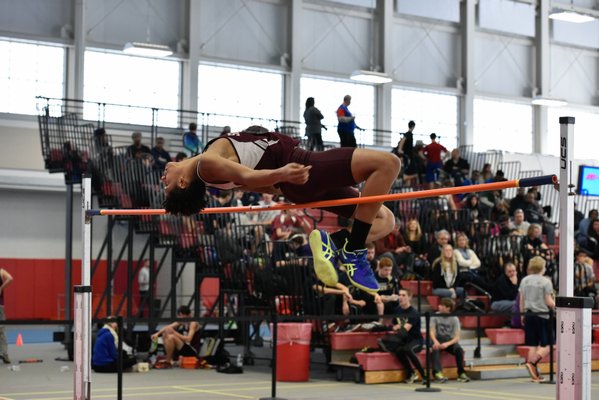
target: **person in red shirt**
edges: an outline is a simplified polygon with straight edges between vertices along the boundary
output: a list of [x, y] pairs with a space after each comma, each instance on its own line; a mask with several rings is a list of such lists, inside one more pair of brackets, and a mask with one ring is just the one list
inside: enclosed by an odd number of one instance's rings
[[431, 143], [424, 147], [422, 150], [421, 156], [427, 161], [426, 168], [426, 182], [431, 183], [437, 181], [438, 177], [438, 170], [443, 167], [443, 159], [441, 155], [441, 152], [448, 153], [448, 150], [442, 145], [436, 142], [437, 136], [434, 132], [430, 134]]

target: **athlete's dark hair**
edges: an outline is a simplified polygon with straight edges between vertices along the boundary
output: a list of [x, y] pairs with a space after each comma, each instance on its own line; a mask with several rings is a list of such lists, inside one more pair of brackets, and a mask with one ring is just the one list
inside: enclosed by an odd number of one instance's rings
[[204, 182], [199, 179], [194, 179], [185, 190], [177, 187], [172, 189], [166, 196], [163, 206], [168, 213], [173, 214], [191, 215], [196, 214], [205, 208], [206, 204], [206, 187]]

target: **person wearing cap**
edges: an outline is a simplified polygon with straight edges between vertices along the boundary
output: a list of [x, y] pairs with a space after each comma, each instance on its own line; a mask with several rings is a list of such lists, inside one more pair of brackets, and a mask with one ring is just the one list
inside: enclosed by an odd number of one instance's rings
[[133, 132], [131, 136], [134, 143], [127, 148], [127, 156], [131, 158], [141, 158], [145, 155], [152, 156], [151, 149], [147, 146], [142, 143], [142, 136], [141, 132], [137, 131]]
[[431, 142], [423, 148], [420, 154], [422, 158], [426, 160], [426, 173], [425, 178], [427, 183], [431, 184], [438, 180], [438, 170], [443, 167], [443, 161], [442, 153], [448, 153], [447, 149], [436, 141], [437, 137], [436, 133], [431, 133], [430, 136]]

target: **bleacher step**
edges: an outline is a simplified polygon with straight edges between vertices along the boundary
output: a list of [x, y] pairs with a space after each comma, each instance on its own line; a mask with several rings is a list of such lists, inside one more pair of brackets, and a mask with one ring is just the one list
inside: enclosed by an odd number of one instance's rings
[[[515, 352], [515, 345], [482, 345], [480, 351], [482, 358], [493, 357], [502, 357], [506, 356]], [[472, 344], [473, 345], [467, 344], [461, 344], [464, 350], [467, 358], [473, 357], [474, 352], [476, 348], [476, 343]]]
[[467, 370], [468, 375], [473, 379], [478, 380], [491, 380], [500, 379], [523, 378], [529, 377], [529, 373], [523, 365], [518, 366], [514, 365], [490, 365], [488, 366], [480, 366], [470, 370]]
[[510, 355], [498, 357], [482, 357], [478, 359], [472, 358], [468, 358], [466, 361], [466, 365], [474, 368], [492, 366], [490, 367], [501, 366], [517, 366], [522, 364], [526, 361], [521, 357], [515, 354], [510, 354]]

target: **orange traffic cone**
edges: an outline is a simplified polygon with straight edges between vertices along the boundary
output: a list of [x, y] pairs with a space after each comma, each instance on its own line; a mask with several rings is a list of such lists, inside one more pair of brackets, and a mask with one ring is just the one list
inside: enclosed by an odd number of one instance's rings
[[16, 340], [16, 346], [23, 346], [23, 340], [22, 335], [23, 334], [19, 333]]

